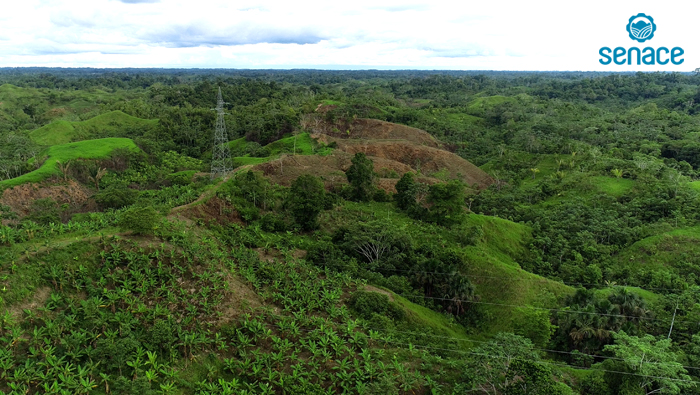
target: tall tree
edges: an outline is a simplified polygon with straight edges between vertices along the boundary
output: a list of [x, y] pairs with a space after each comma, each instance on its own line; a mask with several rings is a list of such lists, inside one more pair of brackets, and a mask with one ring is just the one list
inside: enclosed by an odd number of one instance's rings
[[295, 221], [305, 230], [311, 230], [318, 227], [318, 223], [317, 218], [323, 208], [325, 199], [325, 192], [323, 184], [316, 176], [306, 174], [300, 176], [292, 183], [290, 193], [290, 209]]
[[427, 200], [430, 205], [430, 217], [432, 221], [442, 225], [448, 226], [462, 222], [465, 215], [464, 198], [465, 200], [464, 184], [457, 180], [453, 180], [445, 184], [435, 184], [430, 186]]
[[394, 197], [397, 206], [402, 210], [411, 211], [417, 204], [418, 184], [415, 180], [413, 173], [406, 172], [396, 184], [397, 193]]
[[374, 191], [374, 181], [376, 177], [373, 168], [373, 163], [371, 159], [367, 158], [365, 154], [360, 152], [355, 154], [350, 167], [346, 172], [346, 176], [352, 188], [352, 199], [359, 201], [370, 201]]

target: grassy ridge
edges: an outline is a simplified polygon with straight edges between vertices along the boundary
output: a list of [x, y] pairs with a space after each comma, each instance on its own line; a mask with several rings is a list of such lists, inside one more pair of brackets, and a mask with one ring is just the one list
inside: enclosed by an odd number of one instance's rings
[[120, 111], [112, 111], [87, 120], [78, 122], [71, 122], [60, 120], [51, 123], [33, 131], [29, 135], [32, 140], [38, 144], [45, 145], [50, 145], [65, 144], [77, 140], [86, 140], [97, 137], [103, 137], [107, 136], [114, 137], [125, 135], [127, 131], [155, 127], [159, 120], [149, 120], [133, 117]]
[[[285, 153], [292, 153], [296, 150], [296, 154], [301, 155], [326, 155], [333, 151], [329, 148], [318, 148], [318, 143], [311, 138], [309, 133], [301, 133], [296, 136], [289, 136], [273, 142], [265, 146], [269, 153], [269, 156], [263, 157], [252, 157], [249, 155], [233, 157], [235, 166], [265, 163]], [[243, 138], [240, 138], [229, 142], [229, 148], [233, 151], [244, 151], [250, 143]]]
[[87, 90], [55, 90], [40, 88], [19, 87], [11, 84], [2, 84], [0, 88], [0, 119], [6, 126], [0, 125], [0, 127], [7, 128], [10, 124], [11, 130], [31, 130], [37, 127], [57, 120], [72, 121], [77, 121], [82, 114], [99, 112], [101, 106], [127, 101], [142, 95], [142, 91], [136, 90], [127, 91], [123, 90], [110, 91], [94, 88]]
[[113, 150], [120, 148], [135, 150], [140, 150], [131, 139], [123, 138], [106, 138], [104, 139], [90, 140], [53, 146], [47, 149], [44, 154], [48, 157], [41, 167], [31, 172], [18, 177], [0, 182], [0, 188], [10, 187], [29, 182], [39, 182], [53, 175], [61, 174], [57, 166], [57, 161], [64, 163], [70, 160], [77, 159], [100, 159], [109, 157]]
[[700, 225], [666, 232], [640, 240], [624, 250], [614, 258], [613, 264], [620, 267], [628, 267], [632, 270], [637, 271], [641, 269], [651, 270], [672, 269], [683, 275], [698, 271], [691, 262], [696, 261], [700, 254]]
[[557, 308], [556, 300], [573, 293], [573, 288], [523, 270], [518, 263], [529, 252], [527, 247], [532, 231], [526, 226], [495, 217], [471, 214], [467, 218], [466, 225], [482, 227], [484, 236], [474, 245], [462, 245], [455, 238], [460, 230], [455, 229], [451, 230], [411, 219], [403, 213], [396, 211], [392, 203], [364, 203], [346, 202], [336, 210], [321, 213], [320, 221], [323, 231], [332, 232], [340, 226], [349, 226], [354, 222], [380, 219], [389, 226], [398, 228], [418, 242], [459, 248], [463, 252], [466, 262], [462, 270], [476, 288], [476, 293], [484, 302], [476, 305], [486, 316], [485, 324], [480, 330], [481, 336], [487, 337], [501, 331], [512, 330], [512, 317], [515, 321], [520, 318], [520, 310], [513, 306], [536, 305], [552, 308]]

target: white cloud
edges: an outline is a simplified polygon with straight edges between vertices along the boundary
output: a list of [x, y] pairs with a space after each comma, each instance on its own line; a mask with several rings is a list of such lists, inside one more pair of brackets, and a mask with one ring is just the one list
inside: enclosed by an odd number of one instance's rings
[[[649, 66], [604, 66], [599, 63], [598, 49], [603, 46], [681, 46], [686, 50], [685, 63], [680, 66], [653, 66], [651, 70], [691, 70], [700, 65], [695, 43], [693, 13], [681, 11], [668, 2], [637, 1], [632, 5], [600, 0], [583, 3], [552, 1], [527, 2], [505, 1], [451, 3], [359, 0], [344, 3], [323, 1], [295, 3], [245, 0], [234, 2], [227, 0], [28, 0], [5, 4], [0, 31], [0, 66], [184, 67], [276, 68], [356, 66], [367, 67], [532, 70], [649, 70]], [[651, 42], [639, 45], [628, 38], [625, 29], [627, 19], [640, 11], [654, 16], [659, 28]]]

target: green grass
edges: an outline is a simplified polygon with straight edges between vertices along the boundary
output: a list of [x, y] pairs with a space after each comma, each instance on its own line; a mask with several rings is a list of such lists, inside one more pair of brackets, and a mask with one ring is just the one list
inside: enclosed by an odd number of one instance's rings
[[649, 304], [653, 306], [661, 300], [662, 296], [653, 292], [638, 287], [626, 286], [617, 286], [615, 287], [610, 287], [601, 289], [596, 291], [596, 297], [600, 297], [601, 299], [606, 298], [614, 292], [616, 288], [623, 288], [640, 296]]
[[51, 123], [33, 131], [29, 135], [32, 140], [38, 144], [43, 145], [51, 145], [64, 144], [73, 141], [86, 140], [98, 137], [121, 137], [132, 134], [136, 131], [152, 128], [158, 124], [158, 120], [149, 120], [133, 117], [120, 111], [112, 111], [81, 122], [71, 122], [60, 120]]
[[689, 186], [694, 190], [700, 192], [700, 181], [693, 181], [689, 183]]
[[263, 158], [244, 156], [246, 157], [237, 157], [233, 158], [234, 167], [238, 167], [246, 165], [255, 165], [268, 162], [274, 158], [270, 157], [261, 157]]
[[296, 136], [296, 145], [295, 142], [295, 137], [293, 136], [286, 137], [269, 144], [266, 146], [270, 151], [272, 156], [284, 153], [292, 153], [296, 147], [296, 154], [307, 155], [321, 154], [326, 152], [315, 152], [314, 148], [318, 145], [311, 137], [309, 133], [301, 133]]
[[556, 301], [574, 292], [573, 288], [533, 274], [521, 269], [519, 263], [529, 252], [527, 246], [531, 237], [531, 230], [526, 226], [502, 219], [483, 215], [470, 214], [466, 222], [466, 226], [481, 226], [484, 236], [473, 246], [459, 245], [458, 229], [449, 229], [414, 220], [403, 213], [396, 210], [392, 203], [362, 203], [346, 202], [337, 209], [322, 212], [320, 218], [321, 227], [324, 231], [331, 232], [342, 226], [348, 226], [356, 222], [380, 219], [389, 226], [397, 228], [417, 242], [458, 248], [464, 253], [466, 264], [462, 271], [476, 287], [476, 292], [486, 304], [478, 304], [477, 308], [486, 315], [485, 323], [476, 337], [492, 335], [499, 332], [512, 330], [512, 317], [519, 317], [516, 306], [535, 305], [554, 308], [558, 307]]
[[634, 181], [630, 179], [610, 177], [604, 176], [596, 176], [591, 178], [591, 180], [599, 192], [606, 193], [616, 197], [619, 197], [623, 195], [634, 187]]
[[[325, 156], [332, 152], [332, 148], [323, 147], [319, 148], [318, 143], [311, 138], [309, 133], [301, 133], [296, 136], [288, 136], [264, 146], [270, 151], [269, 157], [252, 157], [248, 155], [236, 157], [233, 158], [235, 167], [246, 165], [254, 165], [267, 162], [276, 158], [285, 153], [293, 153], [296, 147], [296, 154], [301, 155], [318, 155]], [[244, 150], [249, 143], [243, 137], [229, 142], [229, 146], [231, 150], [240, 152]]]
[[434, 333], [442, 336], [460, 339], [470, 339], [463, 327], [450, 321], [446, 316], [422, 306], [413, 303], [402, 297], [392, 293], [395, 302], [402, 307], [406, 311], [407, 319], [419, 327], [427, 327], [433, 329]]
[[0, 182], [0, 188], [10, 187], [29, 182], [39, 182], [51, 176], [60, 174], [57, 164], [57, 161], [64, 163], [70, 160], [77, 159], [100, 159], [109, 157], [113, 150], [119, 148], [134, 150], [140, 150], [131, 139], [123, 138], [107, 138], [103, 139], [91, 140], [59, 145], [55, 145], [49, 148], [40, 156], [45, 155], [48, 157], [40, 168], [31, 172], [18, 177]]
[[68, 143], [76, 133], [74, 123], [63, 120], [58, 120], [33, 131], [29, 133], [30, 138], [36, 143], [42, 145], [48, 145], [46, 146]]
[[488, 96], [478, 97], [469, 103], [467, 106], [468, 111], [480, 115], [484, 113], [487, 110], [497, 105], [507, 102], [515, 101], [515, 97], [508, 97], [500, 95], [495, 95], [493, 96]]
[[245, 149], [248, 144], [248, 141], [243, 137], [238, 139], [230, 141], [229, 143], [229, 147], [232, 151], [243, 150]]
[[619, 268], [629, 267], [632, 272], [643, 270], [651, 271], [670, 270], [683, 277], [691, 273], [700, 275], [697, 264], [700, 256], [700, 226], [696, 226], [673, 230], [643, 239], [625, 249], [615, 256], [611, 264]]

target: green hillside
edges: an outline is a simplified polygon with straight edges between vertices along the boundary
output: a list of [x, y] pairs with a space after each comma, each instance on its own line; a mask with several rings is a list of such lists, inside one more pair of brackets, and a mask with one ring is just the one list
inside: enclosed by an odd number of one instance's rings
[[[265, 163], [285, 153], [292, 153], [296, 150], [296, 155], [325, 155], [333, 151], [331, 149], [320, 145], [310, 137], [310, 133], [301, 133], [296, 136], [288, 136], [261, 147], [257, 143], [249, 142], [244, 138], [240, 138], [229, 142], [229, 147], [232, 153], [235, 166]], [[254, 152], [254, 156], [250, 155]]]
[[62, 120], [58, 120], [31, 132], [29, 135], [32, 140], [38, 144], [43, 145], [49, 145], [64, 144], [73, 141], [87, 140], [96, 138], [113, 137], [119, 137], [137, 134], [141, 134], [145, 131], [154, 127], [158, 124], [158, 120], [146, 120], [130, 116], [120, 111], [112, 111], [87, 120], [78, 122], [70, 122]]
[[132, 150], [138, 150], [138, 148], [131, 139], [123, 138], [106, 138], [104, 139], [90, 140], [66, 144], [52, 146], [39, 156], [47, 156], [47, 160], [36, 170], [16, 178], [0, 181], [0, 188], [10, 187], [29, 182], [39, 182], [51, 176], [61, 174], [57, 166], [57, 161], [64, 163], [70, 160], [77, 159], [99, 159], [108, 157], [114, 149], [122, 148]]
[[[556, 306], [557, 301], [573, 293], [573, 288], [528, 272], [522, 269], [518, 262], [529, 254], [527, 246], [531, 237], [531, 230], [526, 226], [498, 218], [474, 214], [469, 214], [464, 228], [479, 228], [484, 234], [474, 245], [463, 245], [459, 248], [466, 258], [466, 263], [461, 270], [476, 287], [476, 292], [485, 303], [478, 303], [469, 307], [479, 309], [487, 318], [479, 335], [487, 337], [489, 333], [511, 330], [512, 320], [503, 320], [498, 317], [510, 316], [516, 321], [520, 318], [517, 306], [538, 305]], [[417, 242], [426, 243], [442, 243], [447, 247], [459, 243], [461, 230], [444, 230], [422, 222], [413, 220], [402, 213], [396, 212], [392, 204], [358, 204], [349, 202], [343, 205], [342, 210], [326, 213], [321, 218], [321, 225], [329, 231], [370, 218], [382, 218], [388, 227], [400, 229]]]
[[616, 273], [633, 273], [634, 280], [647, 282], [653, 279], [654, 283], [648, 285], [652, 287], [674, 287], [673, 283], [663, 283], [663, 281], [672, 281], [673, 276], [685, 279], [689, 277], [700, 278], [700, 226], [694, 226], [673, 230], [642, 239], [621, 252], [611, 260], [610, 267], [614, 268]]

